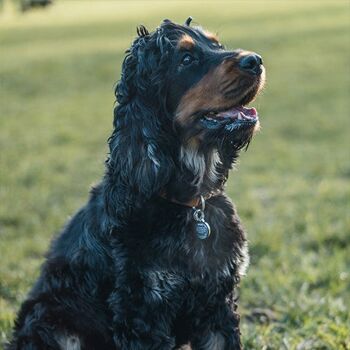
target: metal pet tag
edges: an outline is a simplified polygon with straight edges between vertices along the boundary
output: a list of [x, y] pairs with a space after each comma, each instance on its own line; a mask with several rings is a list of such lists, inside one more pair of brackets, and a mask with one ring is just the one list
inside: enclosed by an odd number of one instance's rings
[[193, 213], [193, 217], [196, 223], [195, 222], [195, 227], [196, 233], [198, 238], [203, 240], [209, 237], [211, 232], [210, 226], [205, 220], [204, 210], [205, 206], [205, 202], [203, 197], [201, 195], [201, 200], [202, 208], [197, 210], [194, 206], [193, 208], [194, 212]]

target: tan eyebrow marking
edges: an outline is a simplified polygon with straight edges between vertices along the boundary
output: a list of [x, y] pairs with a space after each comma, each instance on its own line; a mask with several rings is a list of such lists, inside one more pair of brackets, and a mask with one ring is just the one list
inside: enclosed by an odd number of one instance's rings
[[219, 39], [217, 35], [211, 32], [207, 31], [203, 31], [204, 35], [210, 40], [215, 42], [215, 43], [219, 44]]
[[195, 43], [192, 37], [187, 34], [184, 34], [181, 38], [178, 43], [178, 46], [179, 48], [188, 49], [188, 50], [194, 47], [195, 45]]

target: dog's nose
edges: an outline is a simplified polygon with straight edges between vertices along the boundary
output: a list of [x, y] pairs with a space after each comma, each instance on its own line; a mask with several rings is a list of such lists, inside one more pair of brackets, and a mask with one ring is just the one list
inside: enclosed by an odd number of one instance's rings
[[239, 62], [239, 67], [243, 70], [250, 73], [257, 75], [261, 74], [262, 71], [261, 66], [263, 63], [261, 56], [255, 53], [253, 53], [242, 57]]

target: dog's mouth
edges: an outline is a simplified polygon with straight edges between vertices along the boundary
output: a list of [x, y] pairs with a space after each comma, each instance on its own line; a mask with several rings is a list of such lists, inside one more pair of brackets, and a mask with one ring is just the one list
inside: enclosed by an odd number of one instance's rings
[[244, 127], [253, 127], [258, 123], [259, 119], [257, 111], [254, 107], [247, 107], [242, 105], [238, 105], [225, 110], [217, 111], [208, 111], [203, 113], [200, 119], [202, 125], [207, 128], [212, 129], [216, 129], [224, 126], [226, 130], [232, 131], [232, 130]]

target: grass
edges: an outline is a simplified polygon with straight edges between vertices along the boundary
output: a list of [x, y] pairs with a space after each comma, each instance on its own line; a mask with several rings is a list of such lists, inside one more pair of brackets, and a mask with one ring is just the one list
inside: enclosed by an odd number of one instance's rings
[[182, 23], [189, 14], [209, 29], [218, 32], [223, 42], [232, 48], [241, 47], [257, 51], [263, 56], [268, 72], [268, 83], [264, 94], [256, 102], [262, 121], [262, 131], [254, 140], [248, 152], [242, 155], [239, 170], [231, 174], [228, 190], [235, 202], [249, 234], [251, 254], [251, 266], [240, 290], [243, 341], [246, 349], [350, 349], [349, 323], [350, 285], [350, 231], [349, 94], [349, 4], [345, 1], [268, 1], [204, 2], [88, 1], [57, 1], [51, 8], [26, 14], [6, 13], [0, 14], [0, 87], [1, 91], [0, 120], [0, 343], [7, 339], [18, 307], [36, 278], [50, 240], [74, 211], [85, 202], [90, 185], [99, 179], [103, 171], [103, 162], [107, 152], [106, 141], [112, 127], [113, 85], [118, 78], [123, 54], [135, 34], [135, 26], [141, 22], [153, 29], [165, 17]]

